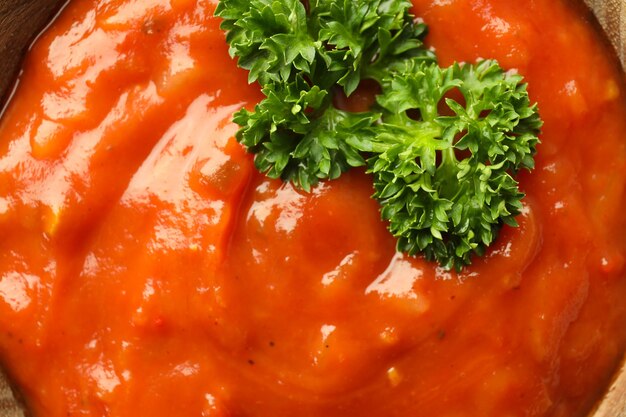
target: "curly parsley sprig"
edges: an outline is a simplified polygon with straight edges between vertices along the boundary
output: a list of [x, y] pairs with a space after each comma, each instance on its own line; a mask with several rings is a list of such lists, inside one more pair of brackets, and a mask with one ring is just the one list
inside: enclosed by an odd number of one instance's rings
[[253, 112], [243, 109], [235, 114], [234, 121], [243, 127], [237, 132], [237, 139], [251, 152], [255, 153], [255, 164], [258, 170], [273, 178], [281, 178], [286, 181], [290, 181], [308, 192], [321, 179], [335, 179], [350, 168], [365, 165], [365, 158], [349, 143], [373, 134], [370, 128], [379, 117], [373, 113], [352, 113], [337, 109], [330, 102], [331, 97], [328, 92], [316, 86], [310, 87], [302, 77], [298, 76], [294, 82], [278, 84], [268, 84], [262, 89], [267, 98], [259, 103]]
[[[503, 71], [495, 61], [484, 60], [474, 65], [465, 64], [442, 68], [435, 64], [426, 65], [408, 61], [403, 69], [384, 78], [382, 94], [376, 100], [382, 111], [382, 121], [373, 140], [354, 146], [373, 155], [368, 160], [369, 170], [374, 176], [375, 198], [380, 202], [382, 217], [389, 222], [389, 229], [398, 239], [398, 249], [412, 255], [422, 252], [428, 259], [438, 261], [443, 267], [460, 269], [470, 263], [472, 253], [482, 254], [494, 240], [502, 224], [517, 225], [515, 218], [521, 211], [523, 196], [513, 176], [520, 168], [533, 169], [533, 155], [538, 142], [537, 133], [541, 125], [535, 105], [531, 105], [520, 75]], [[455, 90], [461, 95], [457, 99], [445, 96]], [[450, 116], [441, 115], [439, 108], [449, 108]]]
[[226, 31], [231, 55], [238, 58], [239, 65], [249, 71], [249, 82], [259, 82], [266, 97], [252, 112], [244, 109], [237, 113], [234, 119], [242, 128], [236, 136], [254, 155], [257, 168], [271, 177], [290, 181], [306, 191], [323, 179], [335, 179], [352, 167], [366, 165], [363, 156], [347, 145], [347, 139], [353, 136], [367, 136], [378, 118], [372, 113], [349, 113], [336, 108], [331, 99], [338, 85], [349, 96], [364, 78], [380, 81], [388, 68], [401, 65], [407, 59], [434, 63], [434, 54], [423, 47], [426, 26], [409, 15], [410, 2], [405, 0], [311, 0], [307, 8], [298, 0], [221, 0], [215, 13], [223, 19], [221, 26]]
[[[374, 198], [380, 202], [382, 218], [388, 222], [391, 233], [398, 238], [398, 250], [414, 255], [419, 253], [447, 268], [461, 269], [470, 264], [472, 254], [482, 255], [495, 238], [502, 224], [516, 225], [515, 217], [521, 212], [523, 194], [513, 176], [521, 169], [532, 169], [541, 124], [536, 105], [531, 104], [521, 77], [513, 72], [506, 72], [493, 60], [483, 60], [473, 64], [456, 64], [448, 68], [439, 68], [432, 52], [424, 48], [425, 25], [410, 15], [410, 0], [311, 0], [305, 4], [297, 0], [221, 0], [216, 11], [223, 20], [231, 55], [238, 58], [240, 66], [249, 70], [249, 80], [260, 82], [265, 98], [252, 111], [244, 109], [235, 114], [234, 121], [241, 126], [236, 139], [255, 155], [256, 168], [270, 177], [284, 179], [307, 191], [321, 180], [337, 178], [352, 167], [367, 165], [374, 179]], [[333, 96], [339, 87], [349, 96], [364, 79], [376, 80], [383, 89], [371, 111], [359, 113], [345, 111], [334, 107]]]
[[257, 81], [263, 86], [269, 83], [293, 82], [297, 76], [302, 76], [316, 86], [328, 90], [337, 85], [341, 85], [349, 96], [358, 86], [362, 78], [366, 78], [408, 58], [418, 58], [434, 61], [434, 54], [423, 47], [423, 38], [426, 33], [426, 25], [416, 21], [409, 11], [411, 3], [406, 0], [308, 0], [308, 10], [300, 0], [220, 0], [215, 14], [223, 19], [221, 28], [226, 31], [230, 55], [238, 58], [239, 67], [249, 70], [249, 82]]

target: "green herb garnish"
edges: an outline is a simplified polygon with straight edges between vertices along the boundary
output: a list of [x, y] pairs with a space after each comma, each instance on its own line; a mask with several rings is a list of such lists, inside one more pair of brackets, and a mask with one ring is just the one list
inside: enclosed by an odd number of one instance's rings
[[[236, 139], [255, 155], [255, 166], [269, 177], [280, 178], [308, 191], [322, 179], [335, 179], [352, 167], [367, 165], [374, 178], [375, 198], [380, 202], [382, 218], [389, 222], [389, 231], [398, 238], [398, 250], [414, 255], [419, 253], [445, 267], [460, 270], [471, 262], [472, 254], [482, 255], [495, 238], [502, 224], [516, 225], [515, 217], [521, 212], [523, 194], [513, 176], [522, 168], [531, 170], [541, 122], [535, 105], [531, 104], [520, 75], [503, 71], [495, 61], [483, 60], [473, 64], [457, 64], [447, 68], [439, 67], [432, 52], [423, 47], [426, 26], [410, 14], [411, 2], [406, 0], [310, 0], [306, 5], [299, 0], [221, 0], [216, 11], [223, 20], [231, 55], [238, 58], [240, 66], [249, 70], [249, 80], [259, 82], [265, 97], [252, 112], [242, 108], [233, 120], [241, 126]], [[334, 107], [333, 98], [339, 88], [349, 97], [364, 79], [376, 80], [382, 90], [369, 112], [349, 112]]]

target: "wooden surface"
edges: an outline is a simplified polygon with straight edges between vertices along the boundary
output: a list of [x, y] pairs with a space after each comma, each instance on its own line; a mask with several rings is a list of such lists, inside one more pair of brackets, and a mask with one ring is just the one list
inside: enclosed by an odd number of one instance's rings
[[[0, 97], [5, 97], [10, 93], [13, 82], [21, 57], [35, 35], [44, 27], [46, 23], [66, 0], [0, 0], [0, 68]], [[604, 28], [617, 52], [624, 68], [626, 69], [626, 0], [584, 0], [593, 9], [600, 23]], [[626, 367], [624, 367], [598, 409], [591, 417], [626, 417]], [[0, 417], [22, 417], [23, 415], [13, 398], [11, 390], [0, 373]]]
[[0, 374], [0, 417], [22, 417], [23, 415], [19, 407], [13, 397], [12, 392], [6, 381], [2, 378], [2, 374]]
[[0, 99], [5, 98], [10, 91], [23, 54], [30, 44], [36, 34], [45, 26], [52, 16], [66, 0], [0, 0], [0, 58], [0, 93]]
[[626, 417], [626, 365], [624, 365], [620, 371], [617, 378], [609, 390], [592, 417]]
[[626, 70], [626, 0], [584, 0], [587, 4], [594, 12], [600, 23], [604, 29], [616, 50], [618, 56], [622, 63], [622, 67]]

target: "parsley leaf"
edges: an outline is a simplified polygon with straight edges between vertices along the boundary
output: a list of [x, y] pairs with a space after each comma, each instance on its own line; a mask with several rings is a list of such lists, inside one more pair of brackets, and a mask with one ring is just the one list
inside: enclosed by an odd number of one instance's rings
[[229, 51], [231, 55], [239, 57], [239, 65], [243, 68], [249, 70], [249, 82], [258, 81], [262, 83], [288, 81], [298, 72], [309, 73], [314, 62], [321, 43], [309, 35], [307, 13], [303, 4], [298, 0], [223, 0], [218, 3], [215, 14], [223, 18], [221, 28], [227, 32], [227, 41], [230, 46]]
[[[541, 124], [535, 104], [531, 106], [525, 85], [518, 74], [504, 72], [496, 62], [486, 60], [473, 65], [465, 64], [442, 69], [438, 65], [407, 61], [404, 68], [384, 79], [382, 92], [377, 101], [383, 112], [381, 124], [372, 143], [354, 144], [358, 149], [374, 154], [368, 161], [370, 173], [374, 174], [375, 198], [380, 201], [382, 218], [389, 221], [389, 229], [398, 239], [398, 249], [411, 255], [421, 252], [430, 260], [437, 260], [443, 267], [460, 269], [469, 264], [472, 252], [481, 255], [494, 240], [502, 224], [516, 225], [515, 218], [521, 211], [523, 195], [512, 175], [522, 168], [531, 169]], [[439, 109], [446, 105], [452, 115], [440, 115]], [[461, 96], [457, 99], [445, 96], [454, 90]]]
[[373, 113], [351, 113], [337, 109], [332, 105], [328, 92], [316, 86], [310, 87], [300, 75], [294, 82], [285, 84], [268, 84], [262, 89], [267, 98], [258, 104], [253, 112], [243, 109], [235, 115], [234, 121], [242, 127], [237, 134], [237, 140], [255, 154], [255, 164], [258, 170], [270, 177], [291, 181], [297, 186], [307, 191], [321, 179], [335, 179], [350, 168], [365, 165], [365, 161], [361, 154], [348, 143], [372, 135], [371, 127], [379, 117]]
[[350, 95], [358, 86], [362, 78], [381, 78], [380, 75], [395, 63], [410, 58], [419, 57], [425, 60], [434, 61], [434, 54], [424, 49], [422, 40], [426, 33], [426, 27], [423, 23], [417, 22], [409, 12], [412, 5], [410, 1], [364, 0], [318, 0], [312, 4], [313, 13], [318, 16], [320, 28], [319, 39], [326, 45], [321, 57], [326, 61], [328, 71], [340, 73], [336, 83], [344, 88], [346, 94]]
[[434, 54], [424, 49], [422, 40], [426, 33], [426, 25], [417, 21], [408, 13], [412, 3], [408, 0], [310, 0], [308, 11], [300, 0], [220, 0], [215, 13], [223, 19], [221, 27], [226, 32], [230, 55], [238, 58], [239, 67], [249, 70], [249, 82], [258, 81], [262, 86], [269, 83], [292, 82], [298, 76], [304, 77], [313, 85], [328, 90], [339, 84], [348, 96], [356, 89], [362, 78], [375, 78], [396, 62], [413, 57], [434, 61]]

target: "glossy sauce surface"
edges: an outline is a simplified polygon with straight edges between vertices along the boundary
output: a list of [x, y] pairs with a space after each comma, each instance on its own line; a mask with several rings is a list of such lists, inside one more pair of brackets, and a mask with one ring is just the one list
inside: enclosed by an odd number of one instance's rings
[[601, 393], [623, 353], [626, 341], [626, 215], [626, 103], [623, 76], [583, 11], [564, 0], [415, 0], [415, 12], [431, 26], [427, 42], [436, 49], [442, 65], [489, 56], [525, 75], [532, 99], [538, 102], [545, 125], [535, 171], [519, 178], [527, 197], [519, 229], [505, 228], [489, 254], [460, 276], [398, 254], [371, 198], [371, 180], [358, 169], [305, 195], [255, 172], [251, 159], [233, 138], [232, 113], [243, 105], [253, 106], [262, 96], [230, 58], [214, 12], [215, 0], [74, 0], [28, 55], [20, 85], [0, 125], [0, 357], [36, 417], [86, 416], [335, 417], [443, 417], [584, 416]]

